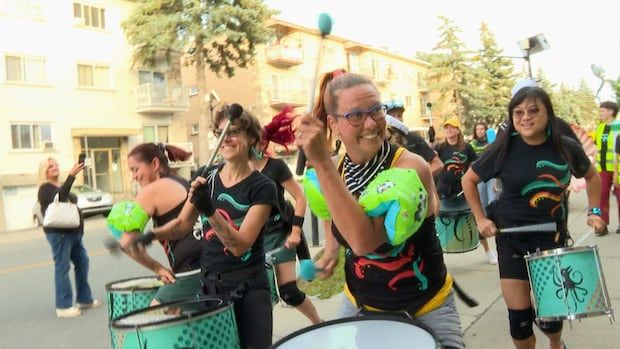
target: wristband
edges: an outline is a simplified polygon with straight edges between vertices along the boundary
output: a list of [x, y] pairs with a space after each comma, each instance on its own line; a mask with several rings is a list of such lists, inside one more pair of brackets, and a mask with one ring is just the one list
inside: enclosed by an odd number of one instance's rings
[[601, 217], [602, 216], [602, 212], [600, 208], [598, 207], [593, 207], [589, 209], [587, 213], [588, 216], [593, 215]]
[[291, 224], [294, 226], [296, 226], [302, 228], [304, 221], [304, 217], [294, 215], [292, 218]]

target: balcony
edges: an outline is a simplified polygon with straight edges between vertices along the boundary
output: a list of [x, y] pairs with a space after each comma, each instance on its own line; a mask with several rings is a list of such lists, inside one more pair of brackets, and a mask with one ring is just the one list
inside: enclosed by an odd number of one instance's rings
[[176, 112], [185, 111], [189, 111], [189, 98], [188, 89], [180, 86], [157, 85], [152, 83], [144, 83], [146, 84], [139, 85], [136, 90], [136, 108], [138, 113], [161, 114], [168, 114]]
[[375, 83], [380, 86], [384, 86], [390, 83], [395, 79], [395, 75], [392, 73], [391, 69], [374, 69], [370, 67], [365, 67], [360, 70], [360, 74], [364, 75], [371, 79]]
[[291, 48], [280, 45], [270, 47], [266, 48], [266, 55], [267, 63], [277, 67], [282, 67], [286, 68], [297, 65], [303, 64], [303, 50], [299, 48]]
[[295, 91], [282, 89], [274, 89], [271, 94], [270, 101], [270, 105], [272, 108], [279, 109], [283, 108], [285, 105], [289, 105], [293, 107], [298, 107], [305, 106], [308, 102], [308, 93], [303, 92], [299, 91]]

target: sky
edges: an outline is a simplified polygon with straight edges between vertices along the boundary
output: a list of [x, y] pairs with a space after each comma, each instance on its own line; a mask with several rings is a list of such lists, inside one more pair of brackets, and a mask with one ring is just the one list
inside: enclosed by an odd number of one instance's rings
[[[523, 56], [517, 44], [519, 40], [543, 33], [550, 45], [550, 49], [530, 56], [534, 73], [540, 68], [554, 84], [565, 83], [575, 89], [583, 78], [594, 92], [598, 90], [601, 80], [593, 75], [590, 66], [596, 63], [604, 68], [606, 78], [617, 79], [620, 75], [620, 0], [562, 1], [542, 0], [496, 1], [470, 0], [383, 0], [379, 1], [357, 0], [314, 0], [308, 1], [286, 0], [265, 0], [267, 6], [280, 11], [278, 18], [312, 28], [318, 28], [318, 16], [322, 13], [330, 14], [333, 23], [332, 34], [377, 47], [383, 47], [407, 56], [413, 56], [418, 51], [430, 52], [439, 40], [438, 28], [440, 24], [439, 16], [450, 18], [462, 31], [460, 37], [469, 50], [480, 49], [479, 30], [481, 22], [486, 22], [506, 56]], [[613, 94], [607, 83], [599, 95], [602, 100], [611, 99]], [[515, 69], [528, 71], [524, 60], [515, 59]]]

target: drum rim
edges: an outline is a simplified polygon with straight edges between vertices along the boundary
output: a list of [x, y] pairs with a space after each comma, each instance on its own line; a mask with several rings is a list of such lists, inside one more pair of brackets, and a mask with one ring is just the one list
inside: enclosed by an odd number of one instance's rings
[[566, 255], [566, 254], [582, 252], [587, 250], [590, 251], [594, 251], [598, 249], [597, 244], [592, 245], [576, 246], [567, 247], [563, 247], [552, 249], [535, 252], [524, 255], [525, 260], [537, 259], [545, 257], [553, 256]]
[[158, 281], [160, 281], [157, 277], [150, 275], [148, 276], [136, 277], [123, 279], [110, 282], [105, 285], [105, 287], [106, 291], [110, 291], [121, 292], [136, 290], [148, 290], [159, 289], [163, 284], [158, 286], [144, 287], [140, 288], [136, 288], [116, 289], [112, 288], [112, 285], [123, 282], [140, 279], [154, 279]]
[[458, 252], [450, 251], [446, 251], [442, 249], [443, 253], [446, 254], [456, 254], [469, 252], [477, 249], [480, 245], [480, 241], [478, 241], [478, 244], [476, 246], [469, 249], [460, 251]]
[[536, 321], [555, 321], [570, 320], [574, 320], [592, 317], [604, 315], [610, 316], [612, 313], [612, 309], [613, 308], [609, 307], [603, 310], [599, 310], [585, 313], [576, 314], [578, 313], [573, 314], [557, 316], [544, 316], [540, 317], [536, 316]]
[[386, 320], [402, 322], [409, 324], [412, 324], [424, 330], [432, 337], [436, 344], [439, 344], [439, 340], [431, 328], [415, 319], [410, 319], [398, 316], [383, 314], [374, 314], [370, 315], [352, 317], [348, 317], [331, 320], [309, 326], [298, 330], [283, 337], [269, 347], [270, 349], [274, 349], [290, 340], [303, 334], [320, 328], [336, 324], [361, 321], [382, 320]]
[[[176, 323], [180, 320], [190, 320], [205, 315], [214, 315], [228, 310], [232, 308], [234, 304], [232, 301], [214, 297], [202, 297], [200, 298], [194, 298], [178, 301], [167, 302], [158, 305], [132, 311], [116, 318], [112, 320], [109, 326], [111, 330], [120, 329], [157, 329], [171, 323]], [[214, 300], [222, 302], [214, 307], [184, 315], [177, 316], [172, 318], [151, 322], [147, 324], [118, 324], [119, 321], [131, 316], [158, 308], [167, 307], [171, 305], [181, 305], [203, 301], [207, 301], [210, 300]]]

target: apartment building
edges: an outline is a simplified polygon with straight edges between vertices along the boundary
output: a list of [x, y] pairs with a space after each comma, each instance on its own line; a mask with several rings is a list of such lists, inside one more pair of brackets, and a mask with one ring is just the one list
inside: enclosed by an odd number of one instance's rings
[[[0, 2], [0, 30], [3, 34], [0, 43], [0, 133], [0, 231], [32, 227], [32, 208], [35, 203], [38, 183], [37, 176], [39, 162], [51, 156], [59, 161], [63, 178], [76, 161], [80, 152], [87, 152], [87, 169], [77, 179], [76, 185], [84, 184], [113, 194], [116, 199], [132, 197], [136, 190], [132, 183], [126, 160], [128, 151], [135, 145], [144, 141], [176, 143], [191, 150], [192, 143], [186, 143], [186, 125], [180, 112], [189, 110], [189, 91], [173, 78], [180, 70], [178, 62], [170, 64], [161, 59], [155, 69], [132, 66], [132, 49], [127, 43], [120, 25], [135, 5], [133, 1], [111, 0], [82, 1], [4, 0]], [[189, 168], [194, 165], [193, 160], [178, 165], [184, 174], [189, 175]]]
[[[367, 75], [376, 83], [385, 101], [398, 98], [404, 102], [406, 109], [403, 120], [412, 128], [428, 129], [430, 123], [430, 114], [426, 104], [428, 100], [428, 91], [424, 76], [430, 64], [423, 61], [333, 35], [322, 39], [318, 30], [297, 25], [274, 18], [266, 24], [274, 30], [275, 36], [271, 43], [258, 48], [255, 63], [247, 69], [238, 69], [235, 76], [231, 79], [219, 77], [207, 70], [207, 83], [209, 91], [204, 91], [207, 103], [215, 110], [223, 103], [238, 103], [255, 114], [262, 122], [267, 122], [286, 105], [295, 106], [300, 113], [308, 107], [320, 46], [322, 50], [319, 70], [321, 74], [339, 68], [344, 68], [348, 71]], [[200, 164], [206, 162], [215, 142], [213, 136], [203, 137], [210, 127], [210, 113], [203, 115], [197, 112], [197, 105], [191, 102], [190, 112], [187, 113], [187, 121], [193, 131], [187, 135], [194, 144], [195, 153]], [[184, 69], [184, 84], [194, 87], [196, 83], [191, 69]], [[277, 148], [282, 155], [286, 154], [283, 149]], [[293, 160], [294, 156], [288, 156], [289, 163]]]

